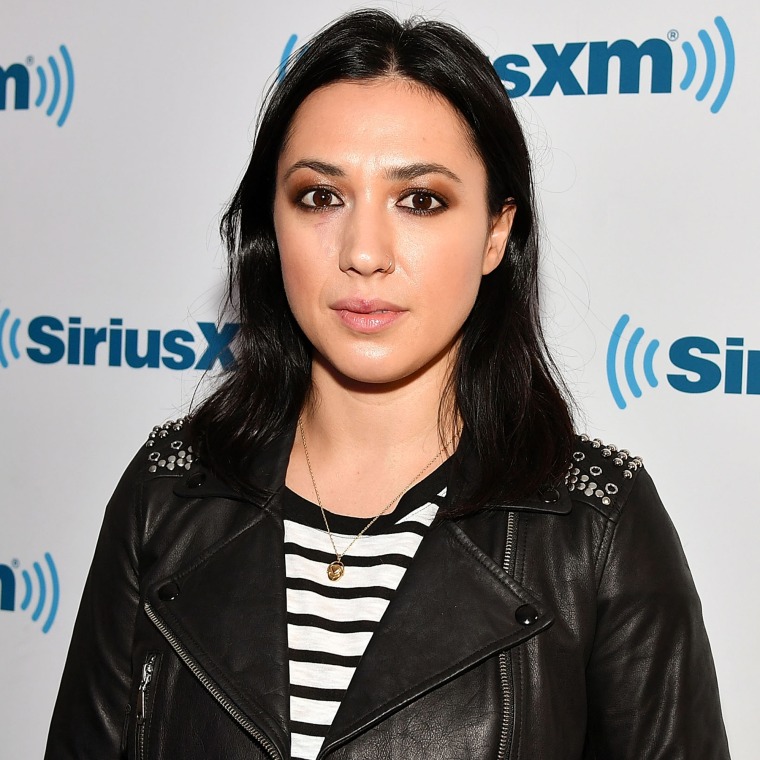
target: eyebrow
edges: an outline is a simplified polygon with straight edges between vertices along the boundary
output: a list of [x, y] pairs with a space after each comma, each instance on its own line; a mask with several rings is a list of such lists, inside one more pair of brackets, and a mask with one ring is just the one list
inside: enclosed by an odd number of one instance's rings
[[[441, 174], [461, 184], [462, 180], [452, 171], [442, 164], [418, 162], [406, 165], [391, 167], [385, 171], [386, 177], [392, 181], [409, 181], [428, 174]], [[287, 181], [291, 175], [299, 169], [306, 168], [331, 177], [345, 177], [346, 173], [338, 166], [315, 159], [302, 159], [294, 163], [287, 171], [284, 176], [283, 181]]]
[[283, 181], [287, 181], [291, 175], [299, 169], [305, 168], [313, 170], [318, 173], [333, 177], [345, 177], [345, 172], [335, 165], [314, 159], [303, 159], [296, 162], [288, 169], [283, 178]]
[[409, 181], [421, 176], [432, 174], [441, 174], [461, 184], [461, 179], [452, 171], [443, 165], [435, 163], [414, 163], [408, 165], [392, 167], [386, 171], [386, 175], [390, 180], [399, 181]]

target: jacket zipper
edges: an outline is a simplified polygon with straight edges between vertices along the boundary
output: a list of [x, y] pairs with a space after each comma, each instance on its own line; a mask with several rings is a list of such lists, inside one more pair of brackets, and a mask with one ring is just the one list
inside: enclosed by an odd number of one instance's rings
[[180, 658], [212, 696], [239, 725], [251, 735], [255, 737], [274, 760], [284, 760], [269, 739], [243, 714], [233, 704], [190, 656], [171, 631], [157, 615], [147, 601], [143, 607], [148, 617], [163, 635]]
[[[511, 743], [514, 721], [513, 716], [514, 708], [512, 690], [512, 671], [511, 658], [505, 650], [499, 654], [499, 662], [500, 676], [503, 695], [503, 718], [497, 760], [505, 760]], [[516, 530], [517, 516], [515, 512], [509, 512], [506, 535], [503, 568], [506, 573], [512, 575], [514, 567], [514, 552], [516, 537]]]
[[147, 695], [151, 684], [158, 655], [154, 652], [147, 655], [143, 665], [141, 681], [138, 688], [138, 693], [136, 715], [137, 737], [137, 750], [139, 760], [143, 760], [145, 756], [145, 728]]

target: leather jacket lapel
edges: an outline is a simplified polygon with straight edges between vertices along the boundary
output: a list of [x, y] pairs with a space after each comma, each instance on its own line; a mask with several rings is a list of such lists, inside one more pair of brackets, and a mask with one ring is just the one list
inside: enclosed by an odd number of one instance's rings
[[[321, 755], [365, 729], [402, 705], [411, 701], [494, 653], [523, 641], [549, 626], [553, 619], [547, 608], [512, 579], [452, 521], [443, 521], [430, 529], [419, 546], [417, 554], [389, 605], [361, 660], [326, 738]], [[527, 610], [531, 624], [520, 623]]]
[[148, 592], [147, 599], [154, 613], [164, 625], [162, 632], [186, 662], [191, 661], [212, 684], [204, 684], [222, 702], [211, 687], [216, 689], [275, 746], [281, 757], [289, 757], [289, 700], [285, 578], [282, 518], [270, 508], [278, 501], [273, 496], [263, 509], [252, 509], [249, 524], [236, 534], [225, 538], [191, 563], [188, 568], [155, 584]]

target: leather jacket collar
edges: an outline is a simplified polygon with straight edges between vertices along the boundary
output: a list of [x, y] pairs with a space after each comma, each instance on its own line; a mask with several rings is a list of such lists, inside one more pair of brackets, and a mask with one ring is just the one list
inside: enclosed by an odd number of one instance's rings
[[[146, 610], [180, 656], [259, 729], [283, 758], [289, 755], [289, 699], [285, 575], [281, 494], [293, 436], [282, 437], [264, 450], [251, 465], [256, 474], [254, 495], [241, 494], [197, 467], [173, 487], [178, 499], [213, 499], [245, 502], [251, 507], [242, 526], [232, 535], [226, 535], [198, 556], [188, 558], [176, 572], [152, 582], [146, 593]], [[554, 618], [546, 607], [502, 569], [508, 518], [504, 509], [490, 509], [456, 521], [443, 519], [427, 532], [361, 661], [325, 741], [321, 754], [364, 730], [394, 710], [492, 654], [523, 641], [549, 626]], [[557, 491], [557, 498], [547, 502], [539, 497], [508, 509], [560, 513], [570, 511], [569, 497]]]

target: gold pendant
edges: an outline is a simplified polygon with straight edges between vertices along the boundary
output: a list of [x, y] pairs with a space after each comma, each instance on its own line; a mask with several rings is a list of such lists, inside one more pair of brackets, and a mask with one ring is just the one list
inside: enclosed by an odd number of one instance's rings
[[328, 578], [332, 581], [336, 581], [340, 579], [343, 575], [345, 570], [344, 565], [340, 560], [335, 560], [328, 566], [327, 571]]

